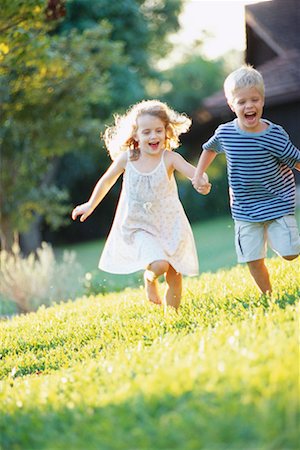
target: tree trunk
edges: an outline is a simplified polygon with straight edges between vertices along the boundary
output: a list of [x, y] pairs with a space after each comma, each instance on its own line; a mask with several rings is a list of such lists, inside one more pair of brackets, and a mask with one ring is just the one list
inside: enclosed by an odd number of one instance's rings
[[14, 244], [19, 245], [23, 255], [27, 256], [30, 253], [36, 251], [41, 245], [42, 240], [41, 225], [42, 218], [38, 216], [32, 224], [29, 230], [25, 233], [19, 233], [13, 229], [8, 218], [1, 217], [0, 236], [1, 250], [5, 250], [11, 252]]
[[41, 225], [42, 219], [39, 215], [31, 225], [28, 231], [20, 234], [20, 246], [22, 254], [26, 256], [30, 254], [28, 253], [34, 252], [41, 246], [42, 240]]
[[9, 252], [11, 251], [14, 244], [19, 244], [19, 233], [13, 229], [8, 218], [2, 216], [1, 219], [0, 234], [1, 250], [5, 250]]

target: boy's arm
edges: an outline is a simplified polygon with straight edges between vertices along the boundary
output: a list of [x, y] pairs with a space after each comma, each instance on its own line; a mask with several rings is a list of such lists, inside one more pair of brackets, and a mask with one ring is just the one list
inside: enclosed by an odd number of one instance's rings
[[299, 171], [300, 171], [300, 162], [299, 162], [295, 164], [294, 168]]
[[193, 178], [192, 179], [192, 183], [194, 188], [198, 191], [206, 182], [204, 175], [205, 171], [210, 165], [213, 161], [217, 155], [217, 152], [216, 152], [212, 150], [203, 150], [203, 151], [199, 159], [195, 173]]
[[79, 205], [74, 208], [72, 212], [72, 219], [75, 220], [79, 215], [81, 222], [85, 221], [92, 213], [97, 206], [102, 200], [116, 182], [119, 177], [124, 171], [127, 159], [127, 154], [124, 153], [119, 156], [110, 166], [104, 174], [98, 181], [94, 188], [92, 193], [89, 199], [86, 203]]

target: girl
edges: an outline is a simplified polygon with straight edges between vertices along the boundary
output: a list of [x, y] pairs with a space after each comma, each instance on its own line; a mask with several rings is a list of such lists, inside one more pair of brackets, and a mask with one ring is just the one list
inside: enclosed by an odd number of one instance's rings
[[[104, 140], [113, 162], [97, 183], [88, 202], [74, 208], [72, 215], [74, 221], [79, 215], [81, 223], [90, 215], [115, 183], [121, 174], [124, 174], [122, 189], [114, 221], [99, 262], [99, 269], [109, 272], [121, 274], [144, 270], [144, 279], [147, 298], [152, 302], [158, 304], [162, 303], [158, 290], [157, 278], [165, 274], [166, 290], [164, 296], [164, 303], [177, 309], [180, 304], [182, 288], [182, 275], [198, 275], [198, 262], [195, 244], [191, 228], [178, 196], [177, 187], [173, 172], [177, 170], [189, 179], [193, 178], [195, 169], [180, 154], [170, 151], [179, 146], [179, 135], [189, 129], [192, 121], [186, 116], [176, 112], [160, 101], [154, 100], [147, 100], [136, 104], [122, 116], [115, 116], [115, 125], [106, 129], [104, 136]], [[209, 193], [211, 186], [208, 181], [199, 189], [202, 194]]]

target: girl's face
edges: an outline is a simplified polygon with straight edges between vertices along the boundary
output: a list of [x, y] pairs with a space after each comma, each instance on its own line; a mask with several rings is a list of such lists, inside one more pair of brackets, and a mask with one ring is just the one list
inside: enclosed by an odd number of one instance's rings
[[264, 103], [264, 98], [261, 94], [256, 87], [247, 87], [245, 88], [241, 88], [237, 90], [232, 101], [228, 104], [237, 117], [239, 126], [242, 130], [250, 132], [259, 132], [263, 130], [264, 124], [260, 120], [262, 115]]
[[135, 140], [138, 142], [141, 153], [146, 153], [150, 155], [156, 155], [161, 153], [165, 148], [166, 134], [165, 125], [163, 121], [159, 118], [155, 116], [148, 114], [144, 114], [139, 116], [137, 120], [137, 129], [134, 136]]

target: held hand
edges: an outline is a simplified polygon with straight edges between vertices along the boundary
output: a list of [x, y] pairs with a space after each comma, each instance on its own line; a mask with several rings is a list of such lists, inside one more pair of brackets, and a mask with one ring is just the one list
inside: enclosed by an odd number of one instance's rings
[[80, 218], [80, 222], [82, 222], [86, 220], [90, 215], [93, 211], [93, 210], [88, 202], [86, 203], [85, 203], [75, 207], [72, 212], [72, 219], [75, 220], [78, 216], [82, 216]]
[[207, 195], [211, 190], [211, 183], [209, 183], [209, 181], [208, 177], [206, 173], [204, 173], [203, 176], [195, 178], [192, 179], [192, 183], [195, 190], [199, 193], [203, 195]]

